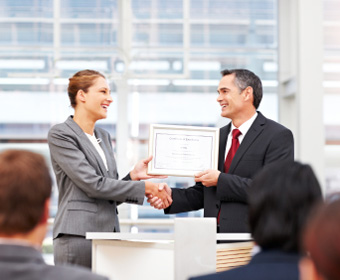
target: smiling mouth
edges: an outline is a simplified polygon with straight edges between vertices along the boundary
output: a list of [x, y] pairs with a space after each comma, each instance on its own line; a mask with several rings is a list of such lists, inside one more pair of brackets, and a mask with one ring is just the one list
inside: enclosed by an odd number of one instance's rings
[[101, 107], [105, 109], [106, 110], [107, 110], [109, 106], [107, 105], [102, 105]]

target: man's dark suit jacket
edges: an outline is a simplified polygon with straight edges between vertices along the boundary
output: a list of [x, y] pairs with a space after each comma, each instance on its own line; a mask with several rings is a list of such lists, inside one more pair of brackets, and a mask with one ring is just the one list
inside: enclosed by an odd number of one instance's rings
[[172, 205], [163, 211], [167, 214], [171, 214], [196, 210], [204, 208], [204, 217], [217, 217], [220, 208], [220, 224], [219, 231], [223, 233], [238, 233], [249, 232], [248, 220], [247, 192], [254, 176], [266, 165], [281, 160], [294, 160], [294, 142], [292, 132], [283, 126], [271, 120], [266, 118], [258, 111], [258, 115], [253, 123], [244, 137], [233, 159], [228, 173], [223, 173], [226, 144], [227, 138], [231, 128], [231, 123], [220, 129], [220, 140], [218, 169], [222, 172], [219, 176], [217, 186], [213, 187], [204, 187], [201, 183], [197, 183], [195, 186], [184, 189], [172, 188], [172, 195], [173, 201]]
[[298, 254], [281, 252], [282, 251], [265, 251], [257, 254], [253, 257], [249, 264], [223, 272], [208, 275], [197, 277], [190, 278], [190, 280], [225, 280], [229, 279], [246, 280], [299, 280], [299, 272], [298, 268], [299, 256]]
[[27, 246], [4, 244], [0, 244], [0, 279], [13, 280], [35, 280], [39, 279], [58, 280], [108, 280], [108, 278], [91, 273], [91, 271], [83, 268], [62, 266], [47, 265], [44, 261], [40, 253], [34, 247]]

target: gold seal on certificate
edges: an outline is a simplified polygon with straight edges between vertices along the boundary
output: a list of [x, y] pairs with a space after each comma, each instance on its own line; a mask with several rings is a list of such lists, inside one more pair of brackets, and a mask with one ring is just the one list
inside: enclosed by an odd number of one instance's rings
[[208, 169], [218, 169], [218, 163], [219, 131], [219, 128], [203, 127], [166, 125], [152, 124], [150, 126], [149, 151], [149, 155], [153, 155], [153, 159], [148, 166], [148, 174], [153, 175], [187, 176], [192, 176], [201, 171]]

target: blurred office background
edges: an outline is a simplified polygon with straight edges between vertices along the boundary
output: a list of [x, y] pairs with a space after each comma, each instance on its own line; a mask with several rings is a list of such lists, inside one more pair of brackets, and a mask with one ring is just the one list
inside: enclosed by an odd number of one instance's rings
[[[49, 162], [49, 153], [46, 139], [49, 128], [53, 125], [64, 121], [72, 112], [66, 91], [69, 77], [80, 69], [94, 69], [103, 72], [110, 82], [114, 103], [110, 106], [108, 118], [97, 123], [110, 132], [113, 139], [120, 175], [125, 175], [139, 159], [147, 157], [149, 127], [151, 123], [220, 127], [228, 123], [220, 114], [216, 91], [222, 68], [249, 68], [263, 80], [264, 97], [259, 110], [266, 116], [282, 123], [292, 129], [296, 138], [296, 159], [310, 163], [316, 169], [326, 194], [340, 190], [340, 32], [340, 0], [89, 0], [0, 0], [0, 150], [11, 148], [25, 148], [42, 153]], [[173, 216], [165, 216], [162, 211], [154, 210], [145, 202], [143, 206], [124, 205], [120, 207], [120, 217], [123, 231], [170, 231]], [[193, 178], [170, 177], [166, 180], [171, 187], [186, 187], [193, 184]], [[58, 189], [54, 186], [51, 214], [51, 228], [57, 205]], [[182, 216], [202, 216], [202, 211], [182, 214]], [[310, 14], [315, 18], [307, 27]], [[313, 59], [308, 59], [309, 52], [313, 52]], [[51, 242], [50, 233], [46, 241]]]

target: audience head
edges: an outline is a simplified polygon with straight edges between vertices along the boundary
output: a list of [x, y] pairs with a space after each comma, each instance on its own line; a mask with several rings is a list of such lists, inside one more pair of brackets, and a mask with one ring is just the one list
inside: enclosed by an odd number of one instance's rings
[[253, 104], [256, 110], [258, 108], [262, 99], [263, 93], [262, 87], [262, 83], [259, 77], [252, 72], [248, 70], [244, 69], [232, 69], [230, 70], [226, 69], [222, 71], [221, 72], [222, 76], [230, 75], [234, 74], [235, 76], [235, 83], [238, 88], [239, 88], [240, 92], [250, 86], [253, 90]]
[[288, 252], [300, 252], [300, 235], [306, 219], [313, 206], [318, 202], [322, 200], [322, 195], [320, 186], [312, 169], [309, 165], [288, 161], [280, 161], [266, 166], [253, 180], [249, 193], [249, 219], [251, 232], [255, 242], [263, 249], [277, 249]]
[[68, 93], [70, 101], [72, 107], [75, 108], [77, 104], [76, 97], [79, 90], [83, 90], [86, 93], [91, 86], [93, 85], [95, 80], [99, 77], [101, 77], [105, 79], [105, 76], [99, 72], [94, 70], [83, 70], [74, 74], [69, 80]]
[[48, 203], [51, 193], [51, 178], [44, 159], [41, 155], [29, 151], [21, 150], [8, 150], [0, 153], [0, 237], [10, 237], [19, 234], [25, 235], [29, 233], [41, 223], [47, 223], [48, 215]]
[[308, 221], [307, 225], [304, 232], [303, 239], [304, 248], [307, 252], [309, 258], [304, 258], [300, 264], [301, 275], [303, 280], [315, 280], [319, 279], [336, 280], [340, 279], [340, 244], [339, 240], [340, 234], [340, 200], [338, 199], [318, 206]]

